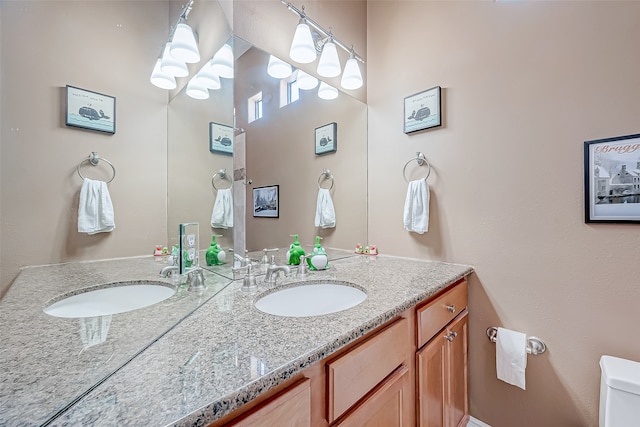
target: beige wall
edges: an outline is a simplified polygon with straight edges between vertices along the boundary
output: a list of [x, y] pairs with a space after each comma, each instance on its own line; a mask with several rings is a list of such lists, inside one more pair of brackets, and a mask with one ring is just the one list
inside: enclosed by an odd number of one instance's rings
[[[1, 153], [1, 266], [0, 293], [8, 287], [22, 265], [149, 254], [155, 244], [162, 244], [166, 239], [166, 109], [168, 93], [149, 84], [149, 76], [168, 29], [168, 4], [164, 2], [137, 2], [3, 1], [0, 6], [2, 12]], [[115, 212], [116, 230], [91, 236], [77, 233], [77, 208], [81, 181], [74, 168], [93, 151], [112, 162], [117, 170], [117, 177], [109, 186]], [[116, 135], [109, 135], [66, 127], [64, 123], [65, 89], [66, 84], [116, 96]], [[96, 168], [83, 168], [84, 175], [96, 179], [108, 179], [109, 169], [104, 163]]]
[[[495, 427], [528, 426], [597, 426], [599, 383], [599, 358], [603, 353], [640, 361], [640, 342], [637, 338], [640, 266], [638, 248], [640, 230], [637, 225], [585, 225], [583, 215], [583, 141], [639, 133], [640, 97], [638, 49], [640, 2], [454, 2], [370, 1], [368, 5], [368, 35], [369, 171], [388, 170], [387, 174], [369, 173], [369, 236], [384, 253], [473, 264], [477, 271], [470, 284], [470, 370], [471, 414]], [[542, 337], [550, 347], [548, 353], [528, 359], [526, 392], [495, 379], [495, 346], [484, 336], [487, 326], [502, 326]], [[401, 216], [406, 185], [402, 177], [403, 164], [421, 150], [432, 164], [430, 232], [421, 236], [403, 231]], [[443, 86], [444, 127], [408, 136], [402, 133], [403, 97], [436, 85]]]

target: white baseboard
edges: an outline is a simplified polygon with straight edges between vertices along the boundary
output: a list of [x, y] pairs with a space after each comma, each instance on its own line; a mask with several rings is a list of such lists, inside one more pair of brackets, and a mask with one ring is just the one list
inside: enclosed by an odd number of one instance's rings
[[467, 422], [467, 427], [492, 427], [487, 424], [483, 422], [472, 417], [470, 417], [468, 423]]

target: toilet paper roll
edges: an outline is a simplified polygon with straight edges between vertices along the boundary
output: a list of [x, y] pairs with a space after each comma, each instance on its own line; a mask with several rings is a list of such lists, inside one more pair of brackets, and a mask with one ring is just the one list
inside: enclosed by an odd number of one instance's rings
[[496, 362], [497, 378], [510, 384], [525, 390], [525, 372], [527, 361], [527, 339], [526, 334], [499, 327], [497, 332], [496, 341]]

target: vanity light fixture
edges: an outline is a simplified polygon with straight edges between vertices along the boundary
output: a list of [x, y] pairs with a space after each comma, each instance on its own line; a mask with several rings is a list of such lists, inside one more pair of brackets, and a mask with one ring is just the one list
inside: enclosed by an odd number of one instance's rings
[[194, 33], [190, 26], [184, 22], [180, 22], [177, 26], [172, 38], [170, 52], [173, 57], [186, 63], [196, 63], [200, 61], [200, 55]]
[[320, 82], [320, 85], [318, 91], [318, 97], [325, 100], [332, 100], [337, 98], [338, 96], [338, 90], [334, 87], [324, 82]]
[[207, 88], [199, 83], [194, 76], [189, 82], [186, 89], [186, 93], [189, 97], [200, 100], [207, 99], [209, 98], [209, 92]]
[[310, 90], [316, 88], [318, 85], [318, 79], [312, 76], [301, 70], [297, 70], [297, 78], [298, 88], [302, 90]]
[[186, 63], [177, 59], [171, 55], [170, 51], [171, 43], [167, 42], [165, 46], [161, 61], [161, 71], [172, 76], [177, 77], [186, 77], [189, 73]]
[[284, 79], [289, 77], [292, 73], [292, 69], [291, 65], [272, 55], [270, 57], [267, 68], [267, 73], [272, 77], [279, 79]]
[[[317, 57], [317, 52], [310, 28], [305, 17], [302, 16], [296, 28], [291, 46], [289, 55], [291, 59], [299, 63], [304, 63], [304, 64], [313, 62]], [[304, 5], [301, 12], [304, 14]]]
[[162, 72], [161, 67], [161, 63], [162, 59], [158, 58], [155, 65], [150, 78], [150, 82], [154, 85], [160, 88], [170, 90], [176, 88], [177, 84], [174, 76], [166, 73]]
[[232, 47], [228, 44], [224, 44], [216, 53], [211, 61], [212, 71], [216, 74], [221, 77], [230, 79], [233, 78], [234, 72], [234, 57]]
[[341, 86], [346, 89], [351, 90], [358, 89], [363, 86], [363, 80], [357, 61], [352, 52], [349, 58], [345, 65], [345, 68], [342, 77], [341, 82]]
[[202, 86], [208, 89], [216, 90], [221, 88], [221, 82], [219, 76], [213, 72], [212, 65], [212, 60], [208, 60], [205, 64], [200, 70], [193, 78], [199, 86]]
[[[339, 47], [350, 54], [345, 69], [348, 75], [342, 79], [341, 85], [348, 90], [358, 89], [363, 85], [363, 81], [358, 62], [365, 63], [364, 59], [354, 51], [353, 46], [349, 47], [333, 35], [330, 30], [325, 29], [306, 14], [304, 7], [300, 10], [286, 0], [280, 0], [283, 5], [299, 16], [300, 20], [296, 28], [290, 51], [291, 60], [301, 63], [308, 63], [313, 62], [311, 52], [316, 51], [316, 58], [320, 53], [320, 59], [317, 70], [318, 74], [324, 77], [337, 77], [342, 71], [336, 47]], [[312, 33], [310, 27], [318, 31]]]

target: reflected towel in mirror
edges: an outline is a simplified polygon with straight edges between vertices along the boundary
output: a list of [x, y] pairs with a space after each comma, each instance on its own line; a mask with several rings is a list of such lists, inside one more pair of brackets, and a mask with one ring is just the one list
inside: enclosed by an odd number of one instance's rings
[[114, 210], [106, 182], [84, 178], [83, 184], [80, 192], [78, 214], [78, 232], [83, 233], [94, 234], [102, 232], [110, 232], [115, 229], [114, 214]]
[[214, 228], [220, 228], [225, 229], [233, 227], [233, 205], [231, 188], [218, 190], [216, 199], [214, 203], [211, 219], [211, 226]]
[[428, 231], [429, 215], [429, 189], [425, 179], [410, 181], [408, 188], [404, 208], [404, 227], [407, 231], [422, 234]]
[[329, 189], [320, 188], [318, 193], [315, 220], [315, 227], [330, 228], [335, 227], [336, 219], [335, 211]]

